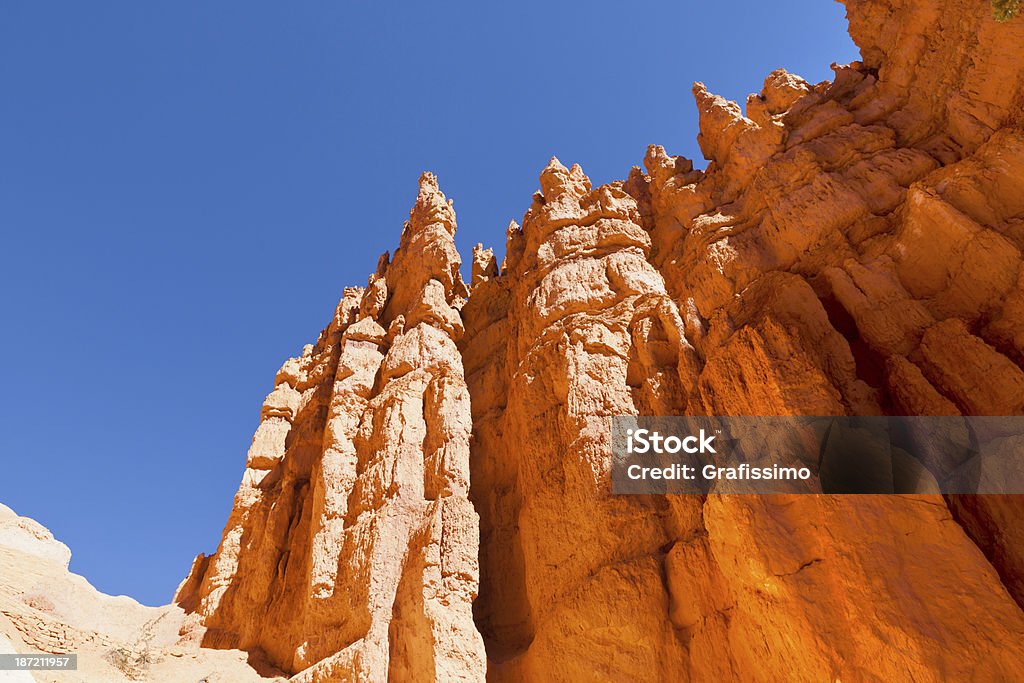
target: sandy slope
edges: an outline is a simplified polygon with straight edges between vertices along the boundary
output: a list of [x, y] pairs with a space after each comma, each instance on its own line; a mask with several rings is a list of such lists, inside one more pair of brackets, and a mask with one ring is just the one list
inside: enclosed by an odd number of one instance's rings
[[246, 654], [236, 650], [211, 650], [198, 647], [200, 632], [189, 623], [181, 609], [174, 606], [146, 607], [125, 596], [113, 597], [100, 593], [82, 577], [67, 571], [70, 551], [42, 526], [0, 504], [0, 652], [78, 653], [78, 670], [73, 672], [0, 672], [0, 682], [20, 681], [104, 683], [112, 681], [224, 682], [273, 681], [275, 677], [261, 677], [246, 661]]

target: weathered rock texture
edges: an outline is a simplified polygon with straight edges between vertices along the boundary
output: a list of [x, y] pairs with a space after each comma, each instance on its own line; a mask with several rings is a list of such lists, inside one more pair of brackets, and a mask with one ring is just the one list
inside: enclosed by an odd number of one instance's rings
[[301, 681], [382, 680], [480, 681], [485, 673], [485, 647], [471, 615], [478, 587], [478, 517], [469, 498], [470, 402], [456, 341], [465, 333], [459, 310], [468, 293], [460, 274], [461, 261], [454, 245], [455, 214], [430, 173], [423, 175], [420, 192], [392, 261], [385, 253], [367, 287], [348, 289], [317, 343], [284, 364], [263, 407], [262, 420], [250, 448], [246, 472], [219, 549], [212, 557], [199, 557], [176, 600], [201, 615], [207, 631], [203, 644], [248, 649]]
[[78, 654], [78, 668], [74, 671], [0, 671], [0, 681], [7, 683], [106, 683], [144, 680], [171, 683], [202, 681], [209, 683], [243, 683], [284, 681], [265, 668], [258, 672], [247, 663], [248, 654], [241, 651], [201, 649], [189, 626], [190, 620], [179, 606], [146, 607], [125, 596], [112, 597], [99, 593], [85, 579], [69, 572], [70, 550], [41, 525], [0, 505], [0, 653], [29, 653]]
[[741, 107], [694, 85], [706, 171], [654, 145], [627, 180], [593, 188], [581, 168], [550, 162], [522, 225], [509, 225], [503, 265], [482, 246], [473, 251], [471, 297], [460, 277], [453, 210], [427, 174], [393, 261], [384, 256], [367, 288], [347, 290], [331, 324], [302, 357], [286, 362], [266, 403], [233, 512], [216, 555], [199, 558], [177, 599], [201, 618], [209, 645], [247, 649], [300, 681], [370, 680], [617, 681], [1024, 680], [1024, 503], [1017, 497], [615, 497], [610, 495], [609, 416], [624, 414], [1023, 414], [1024, 395], [1024, 21], [994, 22], [987, 3], [970, 0], [848, 0], [850, 27], [864, 61], [835, 68], [835, 80], [813, 85], [780, 69]]

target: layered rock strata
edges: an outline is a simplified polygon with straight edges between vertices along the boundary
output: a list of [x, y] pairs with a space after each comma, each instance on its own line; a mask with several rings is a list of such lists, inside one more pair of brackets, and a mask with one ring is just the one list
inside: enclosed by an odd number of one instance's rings
[[625, 180], [594, 188], [580, 167], [550, 161], [522, 225], [510, 224], [501, 267], [490, 249], [474, 249], [470, 293], [460, 278], [453, 211], [428, 174], [393, 260], [383, 258], [366, 289], [349, 289], [318, 343], [284, 365], [269, 396], [223, 541], [215, 556], [199, 558], [177, 599], [202, 621], [206, 644], [250, 650], [298, 680], [750, 680], [1014, 680], [1024, 678], [1024, 506], [1019, 497], [660, 496], [617, 497], [610, 495], [609, 417], [622, 414], [1021, 415], [1024, 406], [1024, 20], [996, 23], [987, 4], [962, 0], [848, 0], [850, 27], [863, 61], [835, 68], [834, 80], [814, 85], [780, 69], [741, 107], [695, 84], [705, 171], [655, 145]]

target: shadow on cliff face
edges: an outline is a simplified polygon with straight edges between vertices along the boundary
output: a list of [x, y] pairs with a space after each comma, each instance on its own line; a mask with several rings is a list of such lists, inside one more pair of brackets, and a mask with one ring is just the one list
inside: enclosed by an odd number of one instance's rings
[[[222, 588], [214, 608], [204, 611], [203, 596], [212, 592], [209, 586], [205, 586], [214, 556], [198, 556], [191, 572], [175, 597], [175, 603], [186, 612], [200, 615], [206, 628], [200, 641], [203, 647], [222, 649], [240, 649], [249, 653], [249, 663], [261, 676], [270, 677], [293, 674], [290, 664], [293, 648], [286, 637], [275, 638], [276, 652], [269, 652], [262, 646], [266, 633], [284, 628], [286, 623], [268, 617], [276, 596], [287, 594], [286, 579], [291, 557], [299, 551], [294, 542], [303, 537], [296, 529], [309, 527], [309, 506], [303, 504], [309, 483], [308, 478], [298, 477], [294, 469], [304, 459], [298, 456], [280, 460], [269, 469], [255, 488], [276, 501], [272, 508], [254, 508], [263, 512], [263, 519], [256, 520], [248, 516], [240, 520], [234, 520], [234, 527], [242, 530], [236, 545], [244, 551], [262, 545], [267, 540], [266, 533], [275, 529], [289, 542], [283, 546], [276, 545], [267, 552], [240, 552], [238, 558], [238, 566], [230, 576], [230, 582]], [[252, 596], [244, 592], [244, 582], [258, 576], [267, 576], [271, 586], [264, 595], [265, 604], [255, 604]], [[287, 449], [299, 450], [298, 435], [288, 434]], [[240, 633], [232, 628], [225, 628], [224, 624], [244, 624], [250, 626], [249, 633]], [[300, 413], [295, 421], [317, 416]], [[312, 402], [308, 410], [317, 412], [316, 402]], [[238, 618], [240, 611], [249, 614], [247, 618]]]
[[[883, 414], [892, 414], [893, 407], [890, 393], [886, 384], [885, 357], [871, 348], [870, 344], [864, 339], [857, 327], [854, 317], [835, 296], [827, 284], [814, 280], [812, 284], [831, 326], [846, 339], [855, 363], [857, 378], [863, 381], [875, 392]], [[826, 287], [826, 292], [819, 291], [819, 287]]]
[[945, 500], [954, 518], [984, 554], [997, 572], [1007, 591], [1020, 607], [1024, 610], [1024, 555], [1017, 550], [1024, 547], [1024, 527], [1020, 522], [1024, 517], [1024, 495], [946, 495]]
[[416, 683], [433, 681], [431, 672], [435, 671], [434, 640], [430, 620], [427, 614], [424, 596], [424, 571], [426, 560], [423, 549], [427, 544], [428, 539], [422, 538], [426, 534], [420, 533], [411, 540], [410, 546], [416, 549], [407, 557], [392, 608], [392, 617], [388, 629], [389, 660], [388, 665], [388, 681]]
[[[481, 510], [482, 504], [475, 500], [481, 486], [474, 477], [471, 484], [470, 497], [480, 513], [481, 523], [480, 563], [481, 569], [480, 593], [473, 606], [474, 620], [484, 640], [489, 661], [500, 663], [513, 659], [528, 649], [535, 635], [525, 572], [525, 565], [516, 515], [519, 509], [505, 501], [514, 512], [497, 518]], [[490, 538], [502, 538], [505, 542], [495, 545]], [[492, 555], [498, 547], [502, 550]]]
[[290, 674], [271, 663], [264, 652], [260, 648], [255, 648], [247, 652], [249, 653], [246, 659], [248, 665], [261, 677], [277, 681], [283, 678], [287, 678]]
[[[508, 456], [502, 445], [505, 439], [496, 421], [485, 420], [474, 425], [470, 463], [471, 473], [469, 497], [480, 517], [480, 591], [473, 605], [473, 615], [477, 628], [483, 637], [488, 659], [492, 663], [507, 662], [526, 652], [534, 638], [533, 608], [529, 596], [519, 517], [521, 513], [522, 497], [518, 488], [518, 463]], [[476, 375], [467, 372], [474, 412], [478, 411], [488, 398], [483, 392], [473, 393]]]

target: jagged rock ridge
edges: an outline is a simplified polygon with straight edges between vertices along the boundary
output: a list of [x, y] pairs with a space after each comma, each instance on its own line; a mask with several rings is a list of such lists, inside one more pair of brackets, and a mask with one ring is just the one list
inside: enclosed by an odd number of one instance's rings
[[454, 246], [455, 214], [430, 173], [421, 177], [420, 192], [393, 260], [385, 253], [367, 287], [347, 289], [331, 323], [302, 357], [288, 360], [277, 375], [275, 389], [267, 398], [248, 458], [247, 469], [220, 547], [214, 557], [199, 557], [176, 599], [201, 614], [208, 630], [204, 644], [256, 650], [274, 666], [289, 673], [303, 672], [295, 680], [378, 680], [389, 674], [399, 680], [478, 680], [486, 666], [483, 642], [473, 623], [471, 609], [478, 588], [478, 517], [469, 499], [470, 400], [456, 343], [464, 331], [458, 309], [468, 294], [459, 272], [461, 261]]
[[848, 0], [850, 27], [864, 61], [836, 68], [834, 81], [813, 85], [783, 71], [772, 72], [744, 109], [695, 84], [705, 171], [655, 145], [626, 180], [594, 188], [579, 167], [550, 162], [521, 226], [510, 224], [502, 267], [489, 249], [474, 250], [471, 294], [460, 278], [453, 210], [427, 174], [393, 260], [383, 257], [366, 289], [349, 289], [318, 343], [284, 365], [266, 402], [234, 508], [216, 555], [199, 558], [177, 597], [206, 627], [205, 644], [250, 650], [300, 681], [369, 680], [1012, 680], [1024, 677], [1024, 537], [1018, 529], [1024, 506], [1016, 497], [612, 497], [609, 484], [608, 417], [619, 414], [1021, 414], [1024, 410], [1024, 21], [994, 22], [986, 2]]

